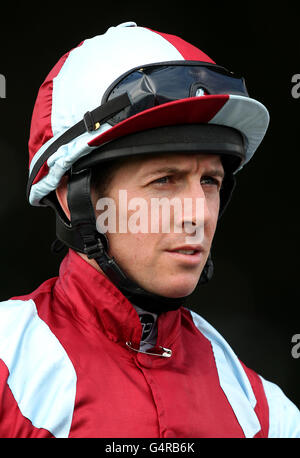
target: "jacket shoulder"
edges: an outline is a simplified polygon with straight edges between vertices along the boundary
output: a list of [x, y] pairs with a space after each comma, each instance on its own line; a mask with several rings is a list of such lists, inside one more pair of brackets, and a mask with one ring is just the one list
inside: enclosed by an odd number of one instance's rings
[[[275, 384], [266, 380], [260, 375], [242, 363], [225, 339], [221, 336], [219, 332], [197, 313], [191, 311], [191, 316], [195, 325], [202, 334], [211, 342], [222, 388], [229, 399], [236, 400], [232, 394], [233, 392], [238, 393], [239, 400], [236, 405], [231, 403], [237, 415], [241, 414], [241, 400], [244, 396], [251, 406], [261, 426], [261, 431], [256, 431], [255, 437], [287, 438], [300, 437], [300, 412], [296, 406], [290, 401], [279, 387]], [[247, 414], [250, 415], [250, 409]]]
[[274, 438], [300, 438], [300, 412], [298, 408], [285, 394], [279, 386], [274, 383], [267, 380], [260, 376], [268, 403], [269, 409], [269, 437]]
[[[11, 398], [20, 411], [21, 416], [29, 420], [34, 427], [47, 431], [56, 437], [68, 437], [72, 419], [76, 389], [76, 373], [68, 354], [54, 333], [43, 319], [38, 315], [37, 303], [48, 305], [52, 296], [51, 293], [54, 279], [42, 284], [39, 288], [29, 295], [16, 297], [0, 303], [0, 363], [2, 360], [2, 389], [0, 384], [0, 401], [6, 393], [11, 393]], [[7, 414], [11, 420], [10, 425], [13, 430], [14, 419], [8, 411]]]
[[40, 294], [46, 294], [51, 292], [56, 282], [58, 277], [54, 277], [45, 281], [34, 290], [32, 292], [22, 295], [14, 296], [9, 299], [5, 301], [0, 302], [0, 304], [5, 303], [9, 301], [15, 300], [16, 301], [24, 301], [37, 298]]
[[48, 295], [50, 297], [56, 278], [51, 278], [43, 283], [31, 293], [19, 296], [15, 296], [0, 302], [0, 330], [1, 348], [4, 344], [4, 340], [3, 336], [6, 336], [6, 341], [9, 336], [16, 335], [17, 329], [20, 334], [22, 329], [25, 330], [28, 326], [33, 317], [37, 314], [37, 305], [43, 301], [41, 299]]

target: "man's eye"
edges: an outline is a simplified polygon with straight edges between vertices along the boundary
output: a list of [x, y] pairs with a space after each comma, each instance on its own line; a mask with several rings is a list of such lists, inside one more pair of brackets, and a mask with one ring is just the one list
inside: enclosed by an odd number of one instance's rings
[[201, 184], [217, 185], [215, 186], [220, 187], [221, 187], [221, 184], [217, 179], [210, 176], [203, 176], [201, 180]]
[[165, 184], [169, 183], [170, 179], [170, 176], [164, 176], [162, 177], [157, 179], [153, 181], [153, 183], [164, 184]]

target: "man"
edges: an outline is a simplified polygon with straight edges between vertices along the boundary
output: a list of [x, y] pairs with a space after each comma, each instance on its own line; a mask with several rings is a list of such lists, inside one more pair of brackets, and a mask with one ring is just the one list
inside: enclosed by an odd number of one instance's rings
[[0, 312], [0, 436], [9, 437], [300, 437], [300, 412], [279, 388], [243, 365], [223, 338], [200, 316], [184, 307], [185, 301], [198, 285], [212, 277], [211, 245], [217, 224], [229, 201], [235, 182], [235, 173], [248, 162], [261, 142], [268, 125], [268, 112], [264, 106], [249, 97], [243, 80], [217, 65], [203, 52], [177, 37], [152, 31], [130, 22], [111, 28], [104, 34], [85, 41], [61, 58], [41, 86], [34, 109], [29, 145], [30, 159], [28, 198], [32, 205], [50, 205], [57, 214], [57, 249], [63, 244], [71, 249], [61, 264], [59, 277], [48, 280], [31, 294], [1, 303]]

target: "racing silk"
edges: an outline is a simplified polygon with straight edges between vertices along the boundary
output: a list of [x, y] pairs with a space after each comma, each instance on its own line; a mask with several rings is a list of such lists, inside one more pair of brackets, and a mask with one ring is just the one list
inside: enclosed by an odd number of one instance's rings
[[71, 249], [61, 264], [59, 277], [50, 279], [31, 294], [0, 303], [0, 437], [16, 438], [41, 437], [75, 438], [84, 437], [144, 437], [183, 438], [237, 437], [300, 437], [300, 412], [277, 386], [265, 380], [242, 364], [229, 346], [216, 330], [197, 314], [184, 308], [162, 314], [157, 317], [157, 337], [155, 347], [149, 350], [152, 354], [139, 352], [142, 333], [142, 324], [134, 307], [108, 279], [91, 266]]

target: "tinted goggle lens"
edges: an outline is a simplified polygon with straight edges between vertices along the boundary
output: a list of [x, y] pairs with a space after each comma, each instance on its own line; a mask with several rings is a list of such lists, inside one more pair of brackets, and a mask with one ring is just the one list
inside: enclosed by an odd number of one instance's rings
[[238, 77], [223, 68], [216, 65], [194, 65], [179, 64], [175, 65], [162, 65], [148, 66], [132, 71], [124, 76], [115, 83], [114, 87], [110, 87], [105, 93], [103, 103], [127, 91], [132, 105], [126, 108], [110, 119], [110, 124], [116, 124], [134, 115], [152, 107], [169, 102], [197, 96], [223, 94], [234, 94], [248, 96], [244, 78]]

